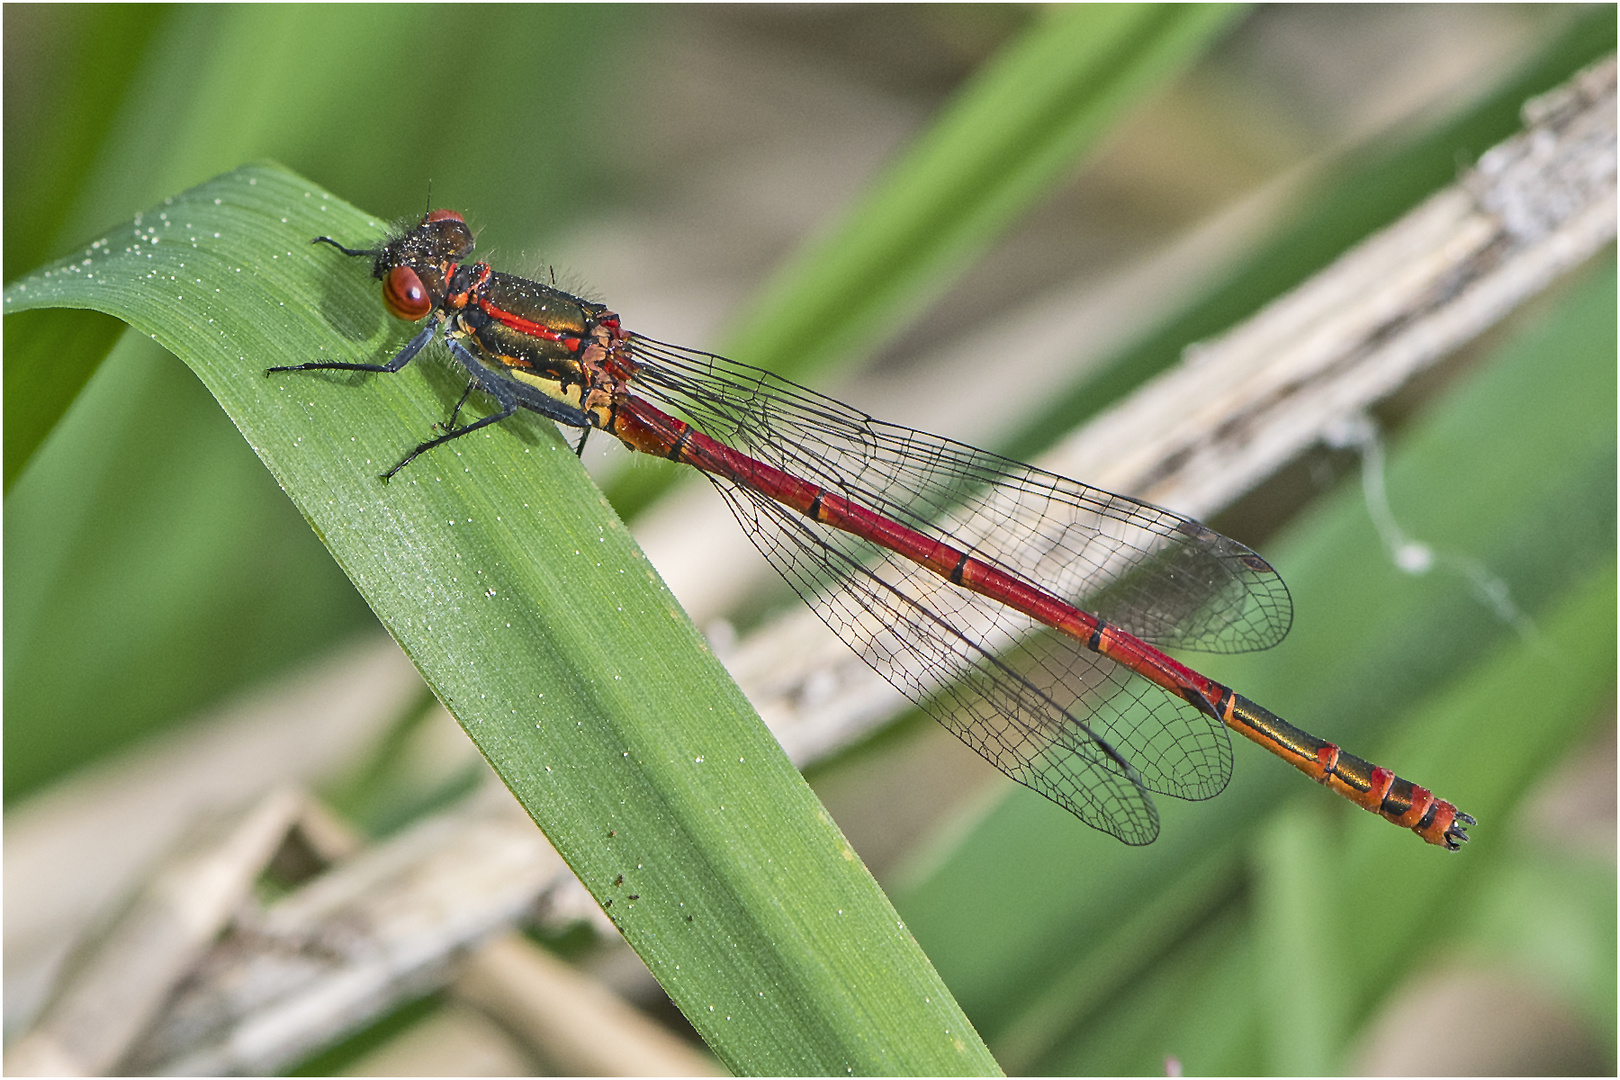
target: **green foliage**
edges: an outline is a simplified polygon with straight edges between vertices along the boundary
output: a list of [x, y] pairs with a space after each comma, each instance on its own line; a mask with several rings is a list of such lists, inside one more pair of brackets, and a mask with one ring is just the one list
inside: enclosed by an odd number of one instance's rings
[[[550, 237], [580, 215], [649, 195], [623, 158], [624, 86], [671, 14], [610, 7], [11, 7], [4, 9], [7, 50], [5, 279], [127, 229], [117, 223], [243, 161], [271, 156], [321, 183], [297, 184], [276, 169], [241, 173], [219, 211], [224, 228], [148, 279], [125, 273], [119, 324], [92, 311], [43, 308], [6, 316], [6, 798], [14, 798], [376, 624], [388, 625], [726, 1062], [746, 1071], [954, 1071], [992, 1066], [908, 935], [545, 424], [523, 424], [464, 441], [384, 489], [373, 475], [445, 415], [461, 387], [431, 361], [395, 377], [262, 378], [265, 365], [337, 352], [376, 360], [398, 345], [363, 274], [308, 238], [325, 231], [358, 243], [381, 227], [320, 190], [405, 217], [432, 201], [474, 214], [485, 250]], [[1535, 630], [1523, 640], [1452, 569], [1413, 579], [1392, 570], [1354, 489], [1313, 508], [1265, 550], [1295, 590], [1295, 635], [1269, 656], [1225, 660], [1209, 672], [1304, 726], [1433, 787], [1482, 819], [1468, 850], [1449, 859], [1241, 747], [1232, 789], [1210, 804], [1167, 804], [1160, 843], [1131, 852], [1018, 793], [911, 873], [897, 905], [1002, 1065], [1017, 1072], [1159, 1072], [1171, 1054], [1193, 1071], [1302, 1073], [1352, 1067], [1354, 1038], [1418, 965], [1437, 956], [1476, 955], [1553, 986], [1613, 1046], [1613, 871], [1574, 854], [1532, 849], [1507, 824], [1548, 763], [1585, 737], [1613, 684], [1614, 284], [1612, 264], [1522, 327], [1477, 373], [1447, 388], [1391, 452], [1390, 498], [1407, 530], [1500, 576]], [[820, 364], [872, 351], [948, 288], [969, 261], [1071, 177], [1075, 162], [1231, 26], [1229, 10], [1120, 8], [1046, 10], [996, 52], [897, 161], [773, 278], [727, 344], [808, 380]], [[1244, 261], [1093, 380], [1049, 389], [1012, 443], [1021, 456], [1041, 446], [1391, 219], [1516, 125], [1517, 104], [1615, 45], [1613, 7], [1586, 8], [1474, 102], [1377, 145], [1345, 148], [1322, 185]], [[112, 310], [111, 291], [76, 269], [54, 275], [51, 302]], [[648, 466], [614, 487], [617, 506], [633, 509], [664, 481]], [[188, 201], [186, 221], [148, 211], [139, 229], [165, 237], [216, 212]], [[74, 256], [128, 270], [122, 245]], [[366, 775], [360, 802], [387, 783]]]
[[[1212, 659], [1204, 669], [1296, 722], [1435, 790], [1481, 820], [1464, 851], [1447, 857], [1350, 805], [1327, 805], [1312, 786], [1240, 745], [1235, 779], [1221, 798], [1195, 807], [1164, 800], [1162, 838], [1142, 855], [1062, 827], [1061, 813], [1021, 792], [1010, 797], [927, 875], [896, 896], [900, 909], [1008, 1071], [1071, 1074], [1144, 1073], [1177, 1055], [1190, 1071], [1288, 1073], [1353, 1070], [1348, 1043], [1377, 1005], [1420, 963], [1465, 947], [1464, 926], [1521, 870], [1513, 813], [1539, 774], [1591, 732], [1613, 688], [1615, 605], [1615, 276], [1613, 260], [1521, 333], [1400, 441], [1389, 461], [1388, 496], [1404, 529], [1440, 552], [1437, 568], [1418, 578], [1395, 570], [1354, 484], [1307, 513], [1266, 551], [1290, 582], [1298, 617], [1289, 639], [1268, 654]], [[1479, 568], [1498, 578], [1525, 619], [1517, 627], [1478, 587]], [[1540, 923], [1539, 909], [1563, 902], [1555, 885], [1515, 913], [1510, 937]], [[1601, 988], [1589, 1014], [1603, 1017], [1615, 984], [1569, 972], [1563, 985]], [[1555, 936], [1576, 955], [1590, 923], [1566, 919]], [[1001, 920], [991, 913], [1017, 906], [1041, 911], [1041, 919]], [[1575, 855], [1551, 881], [1588, 879]], [[1317, 1032], [1313, 1046], [1298, 1046], [1300, 1029]]]
[[[835, 224], [806, 246], [765, 284], [723, 352], [800, 381], [835, 363], [849, 364], [893, 338], [1024, 213], [1068, 178], [1075, 161], [1092, 149], [1129, 108], [1169, 81], [1212, 44], [1238, 10], [1230, 5], [1070, 5], [1052, 9], [1030, 31], [981, 69], [926, 131]], [[673, 470], [644, 470], [623, 479], [609, 492], [615, 506], [628, 517], [657, 495], [676, 474]]]
[[1220, 5], [1121, 5], [1073, 5], [1052, 10], [1031, 32], [984, 67], [923, 135], [834, 229], [805, 249], [762, 290], [745, 325], [734, 334], [728, 351], [791, 377], [802, 377], [818, 366], [880, 344], [949, 283], [952, 269], [979, 254], [1022, 212], [1066, 175], [1074, 160], [1096, 143], [1124, 111], [1203, 52], [1238, 9]]
[[185, 360], [213, 394], [433, 689], [717, 1054], [735, 1070], [774, 1073], [994, 1072], [993, 1062], [863, 866], [645, 561], [553, 428], [522, 438], [503, 431], [461, 441], [384, 485], [377, 474], [451, 408], [461, 389], [447, 370], [417, 365], [392, 378], [264, 371], [314, 356], [375, 357], [400, 345], [365, 270], [308, 240], [330, 232], [359, 243], [377, 235], [379, 224], [277, 167], [252, 166], [202, 184], [91, 244], [84, 254], [9, 286], [7, 309], [92, 305], [127, 322]]
[[1185, 343], [1213, 336], [1253, 314], [1273, 298], [1304, 281], [1368, 235], [1390, 223], [1456, 176], [1458, 168], [1519, 129], [1522, 102], [1551, 88], [1615, 47], [1615, 8], [1593, 8], [1458, 114], [1344, 151], [1320, 171], [1294, 213], [1275, 223], [1270, 235], [1208, 290], [1149, 334], [1129, 346], [1096, 373], [1055, 398], [1014, 437], [1005, 451], [1016, 458], [1030, 455], [1178, 361]]
[[[366, 204], [407, 215], [423, 206], [429, 182], [444, 204], [468, 206], [517, 236], [555, 228], [568, 214], [597, 205], [613, 185], [605, 137], [579, 137], [560, 152], [547, 123], [613, 110], [593, 72], [593, 44], [623, 28], [617, 8], [503, 7], [470, 13], [453, 7], [21, 6], [5, 8], [5, 277], [10, 282], [168, 196], [254, 158], [272, 156]], [[88, 312], [35, 311], [7, 318], [4, 378], [6, 507], [5, 798], [13, 801], [63, 773], [176, 723], [376, 625], [367, 608], [194, 375], [140, 335], [126, 334], [105, 379], [91, 379], [119, 336], [114, 321]], [[469, 40], [500, 75], [500, 93], [483, 92], [476, 77], [445, 78], [444, 60]], [[498, 168], [455, 134], [471, 115], [482, 132], [527, 133], [501, 140]], [[545, 63], [534, 63], [535, 42], [546, 42]]]

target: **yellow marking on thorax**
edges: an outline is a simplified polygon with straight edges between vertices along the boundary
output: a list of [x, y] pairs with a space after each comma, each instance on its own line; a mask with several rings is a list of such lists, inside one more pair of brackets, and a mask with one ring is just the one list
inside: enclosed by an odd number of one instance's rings
[[573, 380], [564, 385], [560, 380], [517, 369], [507, 369], [506, 374], [515, 379], [540, 391], [550, 397], [578, 408], [582, 405], [583, 387], [579, 381]]

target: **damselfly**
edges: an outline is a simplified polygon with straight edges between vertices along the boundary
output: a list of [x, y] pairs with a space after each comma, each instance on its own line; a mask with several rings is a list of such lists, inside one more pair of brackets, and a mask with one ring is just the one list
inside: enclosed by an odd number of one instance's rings
[[[315, 239], [351, 256], [370, 258], [391, 314], [425, 326], [386, 364], [315, 362], [269, 369], [398, 372], [438, 335], [471, 380], [441, 434], [418, 445], [383, 476], [386, 481], [423, 452], [529, 409], [569, 427], [610, 433], [631, 449], [691, 465], [711, 478], [751, 540], [824, 621], [872, 667], [1001, 771], [1130, 845], [1151, 843], [1160, 827], [1150, 792], [1197, 800], [1218, 795], [1232, 775], [1229, 727], [1348, 799], [1442, 847], [1457, 850], [1475, 820], [1429, 791], [1288, 724], [1268, 711], [1165, 654], [1160, 646], [1234, 653], [1269, 648], [1284, 637], [1293, 619], [1290, 595], [1272, 567], [1252, 550], [1188, 518], [944, 438], [892, 425], [754, 367], [629, 333], [604, 305], [467, 260], [476, 245], [462, 215], [440, 209], [378, 248], [351, 249], [326, 236]], [[493, 397], [499, 409], [458, 426], [460, 411], [475, 388]]]

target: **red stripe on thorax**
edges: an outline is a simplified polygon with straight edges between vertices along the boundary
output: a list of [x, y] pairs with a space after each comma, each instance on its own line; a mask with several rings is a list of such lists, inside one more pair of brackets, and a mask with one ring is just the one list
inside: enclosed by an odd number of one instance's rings
[[502, 309], [480, 295], [477, 300], [479, 307], [488, 315], [510, 329], [545, 340], [561, 343], [571, 351], [578, 350], [581, 339], [576, 335], [569, 335]]

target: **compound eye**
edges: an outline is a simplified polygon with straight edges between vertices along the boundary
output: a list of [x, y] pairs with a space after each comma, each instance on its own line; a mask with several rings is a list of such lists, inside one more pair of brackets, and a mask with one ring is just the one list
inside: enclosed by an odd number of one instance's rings
[[433, 303], [424, 284], [416, 272], [408, 266], [396, 266], [390, 270], [384, 280], [383, 295], [385, 304], [393, 315], [407, 321], [417, 321], [429, 314], [433, 307]]
[[445, 209], [441, 209], [430, 212], [426, 217], [424, 223], [432, 223], [444, 220], [451, 220], [465, 225], [465, 221], [464, 217], [456, 211]]

